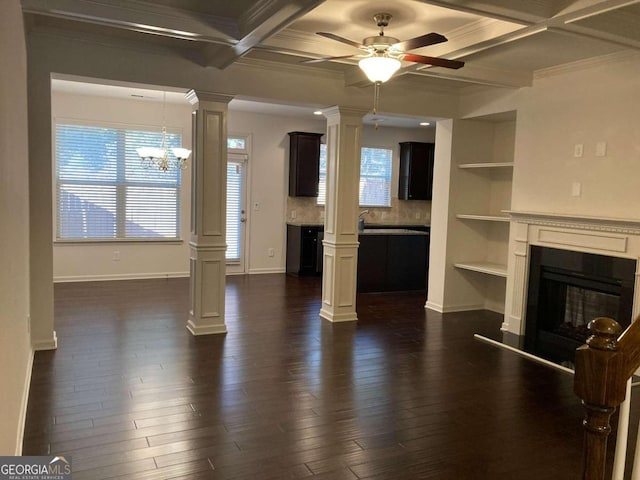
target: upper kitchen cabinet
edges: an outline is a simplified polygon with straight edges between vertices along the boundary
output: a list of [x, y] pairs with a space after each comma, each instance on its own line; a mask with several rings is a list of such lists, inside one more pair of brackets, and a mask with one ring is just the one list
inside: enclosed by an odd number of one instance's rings
[[290, 141], [289, 164], [289, 196], [318, 197], [320, 145], [323, 134], [303, 132], [289, 132]]
[[434, 143], [412, 142], [400, 142], [400, 166], [398, 198], [402, 200], [432, 200], [432, 195], [433, 174], [434, 162]]

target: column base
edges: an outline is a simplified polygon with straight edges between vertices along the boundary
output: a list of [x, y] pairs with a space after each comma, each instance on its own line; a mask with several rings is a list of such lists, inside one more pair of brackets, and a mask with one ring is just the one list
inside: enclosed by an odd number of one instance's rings
[[345, 322], [357, 321], [358, 320], [356, 312], [340, 313], [334, 313], [325, 309], [321, 309], [319, 313], [320, 317], [326, 320], [334, 323]]
[[227, 333], [226, 324], [218, 324], [196, 325], [191, 319], [187, 323], [187, 328], [192, 335], [196, 336], [214, 334], [223, 334]]

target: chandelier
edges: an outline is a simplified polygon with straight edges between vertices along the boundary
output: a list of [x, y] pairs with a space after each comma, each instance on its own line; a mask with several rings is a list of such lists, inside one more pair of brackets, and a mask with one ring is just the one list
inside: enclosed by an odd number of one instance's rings
[[185, 169], [187, 165], [186, 162], [191, 154], [191, 150], [180, 147], [174, 147], [169, 149], [167, 145], [165, 117], [166, 92], [163, 92], [163, 121], [161, 142], [160, 147], [140, 147], [135, 150], [141, 158], [141, 163], [144, 168], [156, 168], [165, 172], [171, 169]]

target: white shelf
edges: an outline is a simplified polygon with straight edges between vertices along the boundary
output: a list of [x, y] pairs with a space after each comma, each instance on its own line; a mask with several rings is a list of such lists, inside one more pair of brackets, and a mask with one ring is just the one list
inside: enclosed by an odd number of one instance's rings
[[458, 165], [458, 168], [465, 169], [474, 169], [497, 168], [512, 168], [515, 164], [512, 162], [495, 162], [493, 163], [472, 163], [462, 164]]
[[494, 276], [503, 277], [507, 276], [507, 265], [483, 262], [463, 262], [454, 264], [454, 267], [461, 269], [482, 273]]
[[464, 214], [463, 214], [458, 214], [455, 216], [459, 219], [474, 220], [496, 222], [509, 222], [511, 218], [507, 216], [491, 215]]

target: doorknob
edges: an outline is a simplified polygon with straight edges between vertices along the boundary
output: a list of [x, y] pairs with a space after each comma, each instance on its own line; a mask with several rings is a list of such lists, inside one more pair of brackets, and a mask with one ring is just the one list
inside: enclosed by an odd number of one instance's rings
[[246, 216], [245, 218], [244, 216], [240, 218], [240, 220], [242, 223], [246, 222], [247, 218], [246, 220]]

